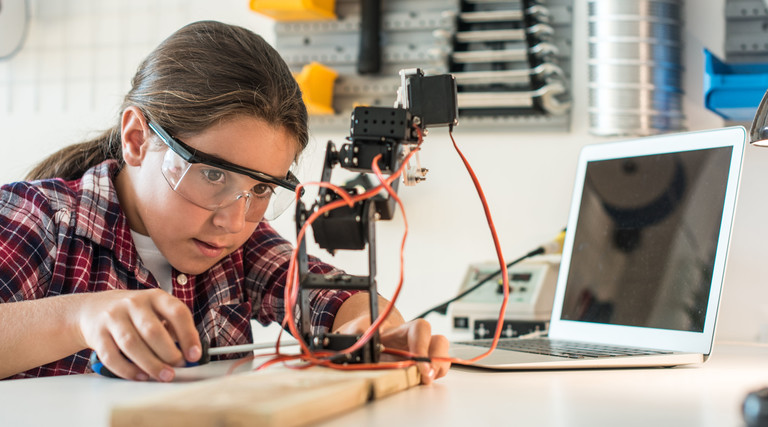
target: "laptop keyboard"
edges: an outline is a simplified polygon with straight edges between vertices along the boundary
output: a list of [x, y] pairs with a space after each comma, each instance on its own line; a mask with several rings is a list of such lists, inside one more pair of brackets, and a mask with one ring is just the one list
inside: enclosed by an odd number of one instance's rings
[[[496, 348], [516, 351], [576, 359], [648, 355], [670, 354], [672, 352], [637, 348], [606, 345], [541, 338], [519, 339], [500, 339]], [[492, 339], [480, 339], [457, 343], [468, 345], [490, 348], [492, 343]]]

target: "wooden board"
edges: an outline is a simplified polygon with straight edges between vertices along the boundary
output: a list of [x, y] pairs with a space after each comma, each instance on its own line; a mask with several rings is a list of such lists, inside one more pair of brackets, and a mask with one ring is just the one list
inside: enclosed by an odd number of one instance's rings
[[367, 402], [398, 392], [419, 384], [420, 380], [416, 367], [392, 370], [348, 371], [338, 371], [326, 368], [316, 367], [304, 370], [273, 368], [263, 372], [254, 372], [199, 382], [180, 389], [154, 396], [146, 397], [129, 404], [113, 407], [111, 414], [111, 426], [116, 427], [174, 426], [185, 427], [208, 426], [242, 426], [247, 425], [270, 426], [299, 426], [325, 419], [363, 405]]

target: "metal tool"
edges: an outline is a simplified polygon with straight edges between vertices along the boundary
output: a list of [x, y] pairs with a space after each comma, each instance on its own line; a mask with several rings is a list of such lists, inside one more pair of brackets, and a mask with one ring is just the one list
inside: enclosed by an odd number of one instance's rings
[[[239, 345], [216, 347], [210, 347], [207, 341], [201, 339], [202, 349], [202, 354], [199, 360], [195, 362], [185, 361], [185, 367], [190, 367], [202, 365], [209, 363], [212, 356], [227, 354], [242, 353], [251, 352], [257, 350], [265, 349], [274, 347], [275, 343], [264, 343]], [[89, 364], [91, 369], [97, 374], [112, 378], [120, 378], [108, 369], [99, 359], [97, 353], [93, 351], [90, 358]], [[290, 343], [282, 344], [281, 342], [281, 347], [285, 346], [296, 345], [296, 343]]]
[[561, 99], [567, 92], [565, 87], [560, 82], [553, 82], [534, 90], [522, 91], [473, 92], [462, 92], [458, 94], [458, 103], [464, 108], [531, 108], [538, 107], [551, 114], [562, 114], [569, 110], [571, 104], [568, 98]]
[[452, 54], [453, 61], [458, 64], [499, 62], [522, 62], [527, 61], [529, 54], [538, 57], [546, 57], [556, 54], [558, 49], [555, 45], [546, 42], [542, 42], [530, 47], [524, 44], [499, 50], [488, 49], [478, 50], [457, 51]]
[[536, 24], [527, 28], [515, 29], [498, 29], [484, 30], [464, 31], [456, 33], [456, 41], [460, 43], [494, 42], [515, 41], [525, 41], [528, 35], [532, 35], [541, 38], [547, 38], [552, 36], [554, 31], [551, 26], [544, 24]]
[[533, 1], [463, 0], [461, 10], [457, 17], [459, 30], [454, 36], [454, 50], [451, 54], [451, 72], [455, 76], [459, 90], [458, 99], [462, 114], [473, 116], [492, 116], [505, 115], [528, 116], [554, 116], [566, 114], [570, 108], [570, 97], [566, 82], [568, 77], [558, 63], [559, 46], [554, 43], [554, 22], [549, 9]]
[[565, 75], [561, 68], [555, 64], [547, 63], [543, 63], [531, 69], [527, 68], [495, 71], [476, 71], [454, 72], [453, 74], [459, 86], [482, 85], [488, 85], [495, 84], [525, 86], [530, 85], [530, 80], [531, 76], [536, 76], [542, 79], [548, 78], [552, 76], [557, 76], [565, 81]]

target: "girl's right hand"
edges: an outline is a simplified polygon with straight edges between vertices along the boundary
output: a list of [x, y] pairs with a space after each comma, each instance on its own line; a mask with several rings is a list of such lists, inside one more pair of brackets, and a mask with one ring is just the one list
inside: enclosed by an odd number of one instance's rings
[[[184, 359], [193, 363], [201, 357], [201, 343], [191, 312], [183, 302], [160, 289], [144, 290], [114, 290], [91, 294], [80, 310], [79, 325], [85, 346], [94, 349], [102, 363], [116, 375], [123, 378], [143, 381], [151, 378], [164, 382], [171, 381], [175, 375], [173, 366], [184, 366]], [[177, 340], [181, 349], [176, 344]]]

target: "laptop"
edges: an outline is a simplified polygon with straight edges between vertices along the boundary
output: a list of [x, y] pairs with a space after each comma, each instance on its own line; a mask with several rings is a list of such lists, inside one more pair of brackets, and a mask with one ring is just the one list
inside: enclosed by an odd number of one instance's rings
[[[639, 367], [652, 366], [671, 366], [704, 362], [711, 354], [747, 134], [742, 126], [721, 129], [647, 137], [621, 142], [603, 143], [584, 147], [579, 155], [574, 189], [548, 333], [544, 338], [501, 338], [495, 351], [470, 366], [507, 370]], [[452, 343], [451, 356], [467, 361], [489, 350], [491, 339]]]

